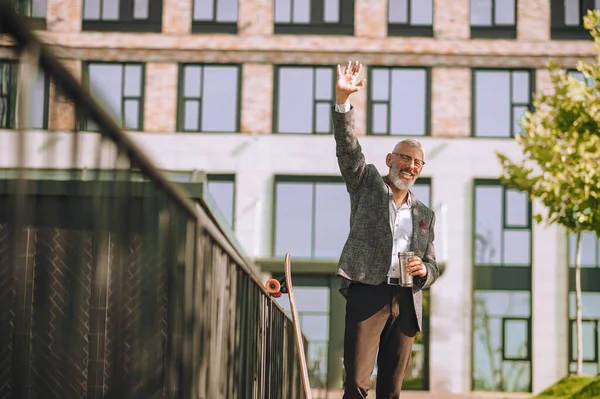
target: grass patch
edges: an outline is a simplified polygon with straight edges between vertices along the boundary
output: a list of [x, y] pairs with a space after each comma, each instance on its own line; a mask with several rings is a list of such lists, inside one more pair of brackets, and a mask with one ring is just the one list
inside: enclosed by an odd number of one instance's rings
[[[554, 399], [581, 398], [578, 394], [581, 391], [588, 385], [589, 385], [594, 381], [594, 377], [584, 376], [567, 376], [531, 399]], [[585, 398], [592, 398], [595, 396], [585, 396]]]
[[600, 378], [598, 378], [583, 387], [577, 394], [572, 397], [575, 399], [585, 399], [600, 398]]

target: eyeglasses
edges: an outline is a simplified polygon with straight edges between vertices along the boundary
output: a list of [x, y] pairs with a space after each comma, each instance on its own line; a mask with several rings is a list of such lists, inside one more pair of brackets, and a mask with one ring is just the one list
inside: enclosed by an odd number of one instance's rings
[[425, 162], [421, 160], [412, 157], [406, 154], [393, 152], [394, 153], [391, 154], [400, 156], [403, 161], [407, 163], [414, 162], [415, 166], [418, 168], [422, 168], [425, 164]]

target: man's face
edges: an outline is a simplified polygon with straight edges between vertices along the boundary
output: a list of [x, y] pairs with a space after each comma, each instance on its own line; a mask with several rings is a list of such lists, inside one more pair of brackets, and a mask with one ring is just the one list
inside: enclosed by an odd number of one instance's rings
[[408, 144], [404, 143], [386, 157], [386, 164], [390, 169], [389, 176], [391, 181], [398, 189], [407, 190], [411, 188], [422, 171], [423, 153], [421, 149], [413, 147]]

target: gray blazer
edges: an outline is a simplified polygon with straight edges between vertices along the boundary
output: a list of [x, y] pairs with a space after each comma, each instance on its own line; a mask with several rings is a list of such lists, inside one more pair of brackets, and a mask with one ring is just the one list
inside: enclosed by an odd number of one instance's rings
[[[340, 291], [344, 297], [351, 282], [358, 282], [373, 285], [379, 285], [385, 281], [391, 262], [393, 237], [389, 222], [389, 203], [392, 193], [388, 177], [380, 175], [376, 167], [371, 164], [367, 165], [355, 132], [354, 106], [349, 112], [339, 113], [332, 109], [337, 158], [340, 170], [350, 196], [351, 211], [350, 216], [350, 231], [340, 257], [337, 274], [341, 279]], [[412, 290], [415, 310], [420, 331], [422, 327], [422, 289], [430, 287], [438, 278], [439, 272], [436, 262], [434, 239], [435, 213], [418, 200], [410, 192], [412, 204], [413, 233], [410, 250], [422, 259], [427, 270], [426, 278], [415, 277]]]

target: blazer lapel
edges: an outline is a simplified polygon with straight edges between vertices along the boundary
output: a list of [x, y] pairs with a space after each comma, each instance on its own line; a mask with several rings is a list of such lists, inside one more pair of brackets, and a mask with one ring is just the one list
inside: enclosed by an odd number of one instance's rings
[[411, 208], [412, 224], [413, 229], [412, 234], [411, 247], [416, 254], [420, 254], [424, 250], [422, 247], [422, 233], [420, 225], [422, 218], [422, 213], [421, 209], [420, 204], [416, 199], [412, 193], [408, 193], [411, 197], [412, 204]]

